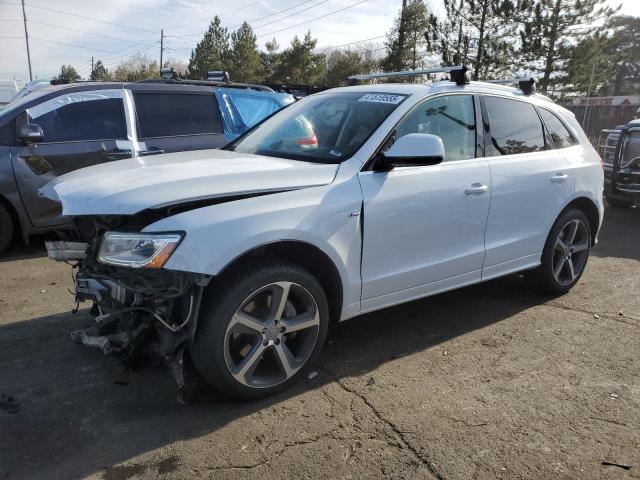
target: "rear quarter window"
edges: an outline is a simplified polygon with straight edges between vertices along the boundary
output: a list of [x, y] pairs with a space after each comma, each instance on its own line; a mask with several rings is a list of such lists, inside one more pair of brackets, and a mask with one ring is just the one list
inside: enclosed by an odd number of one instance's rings
[[213, 92], [209, 94], [140, 93], [134, 93], [139, 134], [140, 138], [148, 138], [208, 134], [222, 134], [222, 128], [219, 109]]
[[577, 144], [578, 142], [557, 116], [545, 108], [539, 108], [540, 115], [542, 118], [546, 128], [554, 144], [554, 147], [558, 149], [566, 148]]
[[492, 151], [487, 155], [506, 155], [535, 152], [545, 150], [545, 144], [543, 127], [539, 117], [533, 105], [527, 102], [498, 97], [485, 96], [484, 100], [488, 114], [491, 134]]

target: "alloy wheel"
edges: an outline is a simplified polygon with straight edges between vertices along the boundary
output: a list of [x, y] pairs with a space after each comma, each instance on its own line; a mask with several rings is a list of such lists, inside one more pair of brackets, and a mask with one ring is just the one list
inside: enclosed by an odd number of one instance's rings
[[275, 386], [289, 379], [302, 368], [312, 353], [319, 334], [320, 316], [317, 303], [309, 291], [297, 283], [281, 281], [266, 285], [256, 290], [241, 303], [227, 325], [224, 342], [224, 357], [227, 368], [236, 381], [251, 388], [266, 388]]
[[561, 285], [568, 285], [575, 281], [580, 275], [585, 267], [589, 251], [589, 230], [582, 220], [573, 218], [560, 230], [554, 246], [553, 259], [553, 274], [557, 282]]

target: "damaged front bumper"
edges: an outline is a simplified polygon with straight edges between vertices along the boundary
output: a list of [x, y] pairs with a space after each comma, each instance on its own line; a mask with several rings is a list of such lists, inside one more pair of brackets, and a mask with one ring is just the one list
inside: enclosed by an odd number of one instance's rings
[[129, 364], [138, 363], [140, 359], [160, 359], [174, 376], [182, 397], [185, 386], [183, 366], [183, 355], [188, 342], [194, 338], [203, 291], [211, 279], [205, 275], [159, 269], [136, 269], [104, 265], [96, 261], [97, 242], [47, 242], [48, 256], [53, 259], [70, 263], [74, 269], [76, 311], [82, 302], [92, 302], [90, 312], [94, 318], [94, 323], [86, 328], [71, 333], [72, 339], [81, 344], [101, 350], [104, 354], [115, 356]]

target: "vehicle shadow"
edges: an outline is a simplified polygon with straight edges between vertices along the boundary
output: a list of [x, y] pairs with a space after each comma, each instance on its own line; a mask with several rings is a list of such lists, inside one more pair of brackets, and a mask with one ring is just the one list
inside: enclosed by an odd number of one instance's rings
[[599, 238], [599, 242], [593, 250], [591, 254], [597, 257], [607, 257], [626, 258], [640, 261], [640, 208], [617, 208], [607, 207], [605, 211], [603, 223]]
[[234, 420], [277, 405], [285, 400], [339, 379], [364, 374], [393, 359], [433, 348], [444, 341], [504, 320], [533, 305], [542, 303], [549, 299], [532, 293], [518, 275], [413, 302], [356, 318], [335, 326], [321, 356], [313, 367], [322, 373], [312, 380], [302, 381], [281, 394], [255, 402], [240, 402], [223, 399], [210, 388], [199, 388], [190, 406], [176, 403], [176, 387], [166, 371], [147, 367], [140, 371], [126, 371], [121, 363], [98, 352], [75, 344], [69, 338], [68, 333], [89, 321], [86, 314], [49, 316], [0, 327], [0, 393], [15, 397], [17, 412], [0, 403], [0, 478], [78, 478], [98, 472], [136, 456], [180, 440], [193, 439], [216, 431]]
[[12, 244], [5, 252], [0, 254], [0, 263], [7, 262], [45, 257], [47, 256], [47, 253], [44, 242], [48, 240], [58, 240], [58, 236], [53, 233], [37, 236], [31, 238], [29, 245], [24, 244], [22, 240], [15, 239]]

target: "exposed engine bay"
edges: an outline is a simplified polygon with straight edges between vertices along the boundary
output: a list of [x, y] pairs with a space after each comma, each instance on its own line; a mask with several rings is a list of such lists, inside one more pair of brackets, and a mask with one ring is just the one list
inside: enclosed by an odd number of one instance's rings
[[76, 312], [82, 303], [91, 302], [90, 312], [95, 322], [86, 328], [71, 333], [72, 339], [81, 344], [101, 350], [104, 354], [116, 356], [128, 364], [139, 364], [141, 360], [161, 361], [169, 370], [176, 381], [182, 399], [185, 389], [184, 366], [184, 354], [187, 343], [195, 334], [199, 309], [203, 291], [211, 279], [205, 275], [166, 270], [162, 268], [131, 268], [105, 264], [98, 261], [98, 253], [106, 231], [128, 232], [139, 232], [156, 217], [146, 214], [134, 216], [87, 216], [74, 218], [74, 228], [68, 241], [47, 242], [48, 256], [53, 259], [70, 263], [74, 273]]

